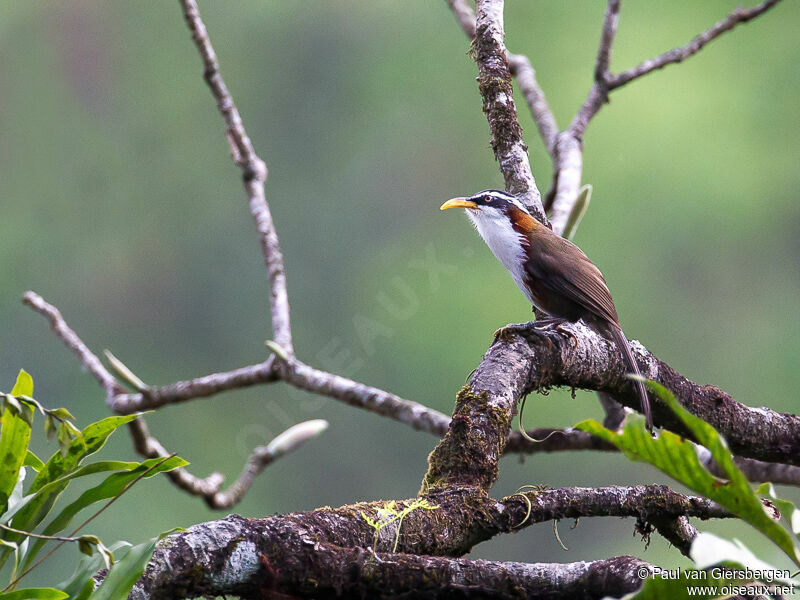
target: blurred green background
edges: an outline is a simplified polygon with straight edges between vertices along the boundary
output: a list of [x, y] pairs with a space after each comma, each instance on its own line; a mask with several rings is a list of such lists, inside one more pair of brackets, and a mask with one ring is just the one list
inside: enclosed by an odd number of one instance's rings
[[[48, 406], [67, 406], [83, 425], [107, 415], [101, 391], [39, 317], [18, 302], [24, 290], [33, 289], [55, 304], [94, 351], [110, 348], [146, 382], [160, 384], [264, 360], [269, 329], [265, 270], [237, 170], [229, 158], [221, 121], [201, 77], [201, 66], [176, 2], [1, 1], [0, 30], [0, 389], [9, 390], [19, 367], [33, 373], [38, 399]], [[248, 1], [200, 4], [226, 77], [257, 150], [270, 166], [267, 192], [286, 258], [296, 348], [302, 359], [450, 413], [456, 392], [478, 362], [496, 327], [530, 318], [529, 305], [463, 218], [437, 210], [443, 199], [503, 184], [490, 149], [466, 39], [443, 2]], [[626, 332], [694, 381], [719, 385], [743, 403], [796, 412], [800, 377], [798, 143], [800, 132], [797, 2], [783, 2], [774, 11], [718, 40], [689, 62], [660, 71], [614, 93], [586, 134], [584, 181], [594, 185], [593, 203], [575, 239], [606, 274]], [[147, 418], [153, 432], [204, 476], [217, 469], [233, 481], [251, 449], [298, 421], [322, 417], [332, 423], [325, 435], [268, 468], [235, 511], [250, 517], [379, 498], [407, 498], [416, 493], [435, 439], [387, 419], [273, 384], [166, 408]], [[562, 128], [588, 92], [604, 3], [596, 2], [509, 2], [506, 17], [509, 49], [529, 54]], [[477, 547], [475, 557], [525, 561], [575, 561], [628, 553], [668, 566], [687, 562], [655, 535], [649, 548], [632, 534], [634, 520], [586, 519], [574, 530], [562, 523], [563, 552], [546, 523]], [[735, 1], [625, 3], [611, 69], [621, 70], [690, 38], [735, 8]], [[497, 497], [528, 483], [555, 486], [647, 483], [665, 480], [653, 469], [613, 455], [567, 453], [504, 459]], [[90, 527], [105, 540], [142, 540], [164, 529], [222, 517], [160, 479], [141, 483]], [[594, 394], [555, 392], [528, 400], [526, 426], [566, 426], [602, 412]], [[523, 102], [517, 100], [538, 184], [546, 192], [552, 168]], [[73, 566], [77, 550], [64, 549], [27, 584], [55, 582]], [[701, 524], [702, 529], [743, 537], [755, 549], [768, 547], [750, 529], [729, 524]], [[105, 458], [134, 457], [122, 431], [104, 453]]]

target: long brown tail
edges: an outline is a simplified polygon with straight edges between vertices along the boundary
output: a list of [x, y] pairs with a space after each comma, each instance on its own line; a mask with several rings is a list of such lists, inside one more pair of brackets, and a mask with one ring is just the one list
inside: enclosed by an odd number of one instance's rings
[[[608, 335], [616, 344], [623, 356], [628, 371], [641, 377], [641, 373], [630, 349], [629, 343], [622, 330], [615, 323], [603, 323], [605, 331]], [[634, 381], [640, 400], [641, 412], [644, 414], [648, 431], [652, 432], [653, 428], [653, 422], [646, 387], [642, 381]]]

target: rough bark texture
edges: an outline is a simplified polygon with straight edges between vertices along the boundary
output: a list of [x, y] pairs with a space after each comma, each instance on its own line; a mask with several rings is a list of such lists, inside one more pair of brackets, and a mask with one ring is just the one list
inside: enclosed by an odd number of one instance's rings
[[459, 598], [473, 594], [489, 598], [544, 596], [553, 598], [596, 597], [635, 590], [641, 583], [634, 569], [648, 565], [629, 556], [591, 563], [529, 565], [457, 559], [475, 544], [502, 532], [511, 532], [541, 521], [602, 515], [636, 518], [640, 528], [688, 515], [704, 518], [729, 517], [726, 511], [707, 499], [685, 496], [662, 486], [571, 488], [527, 492], [497, 501], [470, 489], [452, 489], [427, 496], [436, 509], [419, 509], [406, 516], [401, 526], [387, 526], [377, 535], [361, 514], [373, 517], [384, 502], [374, 502], [250, 520], [234, 514], [220, 521], [200, 524], [161, 542], [146, 572], [130, 597], [134, 599], [187, 597], [193, 595], [235, 594], [250, 598], [271, 598], [286, 594], [317, 598], [340, 597], [397, 597], [406, 594], [422, 594], [414, 597]]
[[521, 199], [537, 219], [547, 225], [548, 221], [542, 206], [541, 197], [533, 176], [514, 101], [510, 69], [504, 42], [503, 15], [504, 4], [502, 0], [478, 0], [476, 4], [476, 25], [473, 46], [478, 67], [478, 85], [483, 101], [483, 110], [486, 115], [492, 134], [491, 145], [504, 177], [507, 190]]
[[636, 589], [641, 583], [637, 570], [651, 567], [637, 558], [624, 556], [601, 561], [564, 564], [534, 564], [458, 559], [398, 553], [388, 554], [357, 547], [345, 548], [319, 540], [312, 532], [282, 526], [279, 521], [267, 525], [231, 514], [210, 530], [200, 525], [170, 539], [169, 544], [158, 549], [143, 578], [129, 598], [133, 600], [164, 600], [202, 594], [207, 596], [236, 595], [245, 598], [393, 598], [404, 597], [427, 598], [601, 598], [608, 594], [619, 596]]

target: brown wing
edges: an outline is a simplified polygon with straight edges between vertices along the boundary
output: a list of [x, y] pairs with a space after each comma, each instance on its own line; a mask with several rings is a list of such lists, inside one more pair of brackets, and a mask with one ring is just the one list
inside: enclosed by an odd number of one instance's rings
[[[536, 284], [552, 292], [555, 296], [575, 305], [603, 320], [618, 323], [618, 316], [611, 296], [601, 272], [576, 245], [550, 231], [545, 232], [537, 230], [529, 236], [531, 258], [526, 262], [527, 272]], [[554, 316], [563, 316], [554, 311]]]

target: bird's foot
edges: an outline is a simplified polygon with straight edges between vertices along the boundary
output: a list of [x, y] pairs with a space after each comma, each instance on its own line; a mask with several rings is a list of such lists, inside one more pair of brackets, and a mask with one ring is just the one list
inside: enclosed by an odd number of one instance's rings
[[511, 341], [514, 335], [520, 335], [523, 337], [531, 333], [535, 323], [512, 323], [498, 329], [494, 333], [494, 342], [500, 340], [506, 342]]
[[534, 323], [536, 328], [545, 331], [550, 330], [554, 330], [559, 333], [565, 335], [570, 339], [573, 349], [577, 347], [578, 343], [578, 339], [573, 332], [565, 328], [564, 326], [571, 322], [568, 319], [560, 317], [546, 317], [542, 318], [538, 318]]

